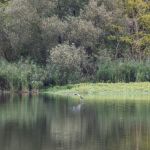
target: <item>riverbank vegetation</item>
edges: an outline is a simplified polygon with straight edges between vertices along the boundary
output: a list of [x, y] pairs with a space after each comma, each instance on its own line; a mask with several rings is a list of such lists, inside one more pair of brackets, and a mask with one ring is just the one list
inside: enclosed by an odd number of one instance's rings
[[42, 87], [44, 79], [45, 79], [44, 75], [45, 73], [43, 69], [39, 67], [35, 64], [33, 62], [25, 61], [20, 61], [17, 63], [11, 63], [11, 64], [3, 60], [4, 61], [0, 61], [0, 84], [1, 90], [10, 91], [10, 90], [15, 92], [19, 91], [26, 92], [29, 90], [27, 89], [33, 90], [38, 89], [41, 87]]
[[112, 1], [108, 0], [53, 0], [41, 0], [37, 1], [31, 0], [0, 0], [0, 90], [25, 91], [41, 89], [49, 86], [85, 82], [150, 82], [150, 5], [149, 1], [139, 0], [116, 0]]
[[47, 89], [47, 90], [45, 93], [56, 96], [70, 97], [79, 99], [81, 98], [75, 95], [78, 94], [85, 100], [93, 100], [91, 101], [98, 100], [102, 100], [100, 101], [107, 100], [150, 100], [150, 84], [147, 82], [143, 82], [141, 83], [88, 83], [76, 84], [72, 85], [72, 84], [64, 86], [56, 86], [52, 88]]

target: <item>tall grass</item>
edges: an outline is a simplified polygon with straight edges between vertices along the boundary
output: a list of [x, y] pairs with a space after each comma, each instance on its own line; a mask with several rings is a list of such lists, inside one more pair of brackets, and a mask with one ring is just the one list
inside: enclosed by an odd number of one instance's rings
[[1, 60], [0, 63], [0, 90], [4, 90], [19, 91], [26, 91], [34, 89], [37, 89], [41, 87], [43, 83], [45, 77], [44, 73], [45, 74], [43, 69], [42, 69], [38, 66], [32, 62], [26, 61], [20, 61], [17, 63], [8, 63], [7, 61], [3, 60]]
[[132, 61], [126, 62], [128, 61], [122, 62], [118, 62], [118, 61], [116, 62], [110, 62], [102, 64], [99, 65], [99, 68], [96, 75], [97, 80], [103, 82], [134, 82], [136, 81], [141, 82], [146, 81], [150, 81], [150, 63], [148, 62], [136, 62]]
[[[76, 83], [83, 82], [83, 75], [77, 74], [75, 73], [77, 72], [68, 72], [68, 74], [65, 74], [57, 70], [49, 68], [42, 68], [36, 64], [31, 61], [28, 60], [24, 61], [20, 61], [16, 63], [8, 63], [8, 62], [4, 60], [0, 60], [0, 92], [1, 90], [22, 91], [30, 91], [28, 90], [43, 88], [44, 86], [57, 85], [62, 85], [61, 79], [62, 80], [64, 84], [72, 83]], [[96, 74], [92, 75], [92, 80], [90, 80], [90, 82], [95, 81], [98, 82], [143, 82], [150, 81], [150, 62], [132, 62], [122, 61], [118, 62], [114, 61], [114, 62], [101, 63], [98, 68]], [[85, 78], [84, 82], [89, 82], [89, 75], [84, 77]], [[65, 77], [62, 75], [66, 75]]]

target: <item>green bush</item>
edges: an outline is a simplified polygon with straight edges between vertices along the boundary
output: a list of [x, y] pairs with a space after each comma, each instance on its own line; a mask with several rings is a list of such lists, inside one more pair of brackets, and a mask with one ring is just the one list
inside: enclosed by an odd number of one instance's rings
[[4, 60], [1, 60], [0, 63], [0, 89], [3, 90], [21, 91], [21, 90], [25, 91], [33, 89], [39, 89], [43, 84], [44, 78], [45, 80], [46, 73], [44, 73], [44, 70], [32, 62], [26, 61], [20, 61], [17, 63], [11, 63], [11, 64]]
[[140, 64], [138, 67], [138, 69], [136, 79], [138, 81], [150, 81], [150, 64], [148, 63], [144, 64]]
[[100, 66], [97, 72], [97, 77], [99, 81], [105, 81], [103, 82], [113, 81], [114, 71], [112, 64], [110, 67], [110, 64], [106, 63], [108, 64], [104, 64]]
[[126, 62], [122, 63], [118, 65], [116, 63], [116, 68], [118, 72], [116, 72], [116, 78], [118, 81], [125, 82], [135, 82], [136, 80], [136, 73], [137, 69], [135, 68], [137, 68], [135, 64], [131, 62], [127, 63], [129, 62]]
[[67, 43], [63, 43], [65, 44], [60, 44], [54, 48], [50, 50], [49, 64], [47, 64], [47, 69], [49, 73], [49, 78], [56, 84], [62, 85], [65, 84], [71, 83], [75, 83], [79, 82], [82, 75], [82, 68], [86, 67], [87, 61], [88, 63], [87, 56], [87, 55], [82, 47], [80, 47], [76, 48], [74, 44], [70, 45]]
[[107, 82], [127, 82], [144, 81], [150, 81], [150, 64], [147, 62], [137, 62], [131, 61], [127, 62], [113, 61], [115, 62], [110, 62], [103, 64], [99, 65], [99, 67], [96, 76], [98, 81]]

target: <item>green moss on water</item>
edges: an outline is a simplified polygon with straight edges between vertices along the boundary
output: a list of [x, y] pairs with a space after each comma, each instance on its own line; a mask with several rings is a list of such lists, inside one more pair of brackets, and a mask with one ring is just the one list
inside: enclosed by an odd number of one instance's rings
[[150, 100], [150, 82], [140, 82], [138, 83], [84, 83], [72, 85], [60, 86], [56, 86], [52, 88], [49, 88], [45, 93], [52, 95], [60, 96], [69, 97], [75, 98], [74, 93], [78, 93], [82, 96], [83, 96], [85, 100]]

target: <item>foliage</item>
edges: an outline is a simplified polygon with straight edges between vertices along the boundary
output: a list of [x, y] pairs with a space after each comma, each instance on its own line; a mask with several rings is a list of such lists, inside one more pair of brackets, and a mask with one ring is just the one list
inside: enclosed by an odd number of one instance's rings
[[32, 62], [27, 61], [20, 61], [17, 63], [11, 63], [11, 64], [5, 61], [6, 60], [1, 60], [0, 63], [0, 89], [3, 90], [9, 90], [16, 91], [20, 90], [22, 91], [26, 91], [34, 89], [38, 89], [38, 88], [42, 87], [44, 79], [45, 79], [45, 75], [46, 75], [44, 70]]
[[86, 6], [85, 7], [83, 12], [82, 10], [81, 17], [89, 21], [93, 21], [91, 22], [96, 26], [101, 28], [104, 29], [109, 26], [110, 26], [110, 25], [112, 22], [112, 13], [111, 11], [107, 11], [104, 4], [100, 5], [99, 7], [98, 2], [99, 1], [91, 0], [90, 0], [88, 5]]
[[57, 8], [56, 13], [59, 17], [59, 18], [63, 18], [69, 15], [70, 16], [78, 16], [80, 13], [80, 9], [82, 9], [85, 5], [86, 4], [87, 4], [89, 0], [60, 0], [62, 1], [57, 0], [57, 6], [58, 10]]
[[76, 48], [75, 45], [71, 45], [71, 46], [65, 43], [66, 44], [61, 44], [57, 46], [51, 50], [50, 51], [50, 59], [48, 67], [51, 75], [54, 81], [58, 84], [62, 84], [70, 82], [77, 81], [82, 75], [82, 68], [85, 68], [86, 66], [87, 61], [87, 57], [83, 48]]
[[98, 39], [100, 34], [100, 30], [98, 28], [94, 27], [94, 26], [91, 21], [87, 21], [79, 18], [71, 18], [70, 21], [69, 28], [70, 32], [68, 34], [68, 38], [71, 43], [75, 43], [76, 46], [79, 47], [77, 46], [82, 46], [86, 48], [87, 49], [87, 53], [91, 54], [91, 51], [94, 50], [95, 45], [98, 43]]
[[58, 45], [59, 44], [63, 43], [66, 39], [66, 34], [68, 26], [68, 23], [66, 21], [62, 21], [56, 16], [51, 16], [53, 17], [49, 17], [42, 20], [42, 36], [44, 40], [44, 43], [48, 49], [50, 49]]
[[[73, 0], [22, 0], [0, 0], [0, 60], [6, 59], [9, 62], [5, 63], [9, 75], [10, 71], [14, 73], [12, 76], [16, 76], [16, 85], [13, 85], [12, 80], [6, 76], [9, 81], [3, 80], [3, 87], [8, 89], [14, 87], [17, 89], [21, 79], [11, 69], [12, 68], [18, 72], [23, 72], [25, 78], [29, 75], [22, 70], [19, 65], [17, 68], [18, 63], [21, 62], [21, 67], [25, 63], [28, 70], [33, 70], [21, 59], [26, 60], [31, 59], [34, 67], [32, 68], [39, 68], [39, 65], [45, 71], [44, 80], [39, 79], [44, 85], [73, 83], [83, 81], [93, 81], [116, 82], [145, 81], [149, 81], [149, 66], [147, 62], [150, 58], [150, 2], [143, 0]], [[27, 89], [29, 82], [25, 79], [23, 84]], [[34, 72], [40, 76], [39, 69]], [[132, 60], [129, 62], [125, 61], [127, 60]]]
[[98, 81], [109, 82], [127, 82], [144, 81], [150, 81], [150, 64], [147, 62], [143, 63], [131, 61], [125, 62], [120, 62], [116, 61], [118, 62], [111, 62], [103, 64], [99, 66], [99, 70], [97, 72], [97, 77]]

